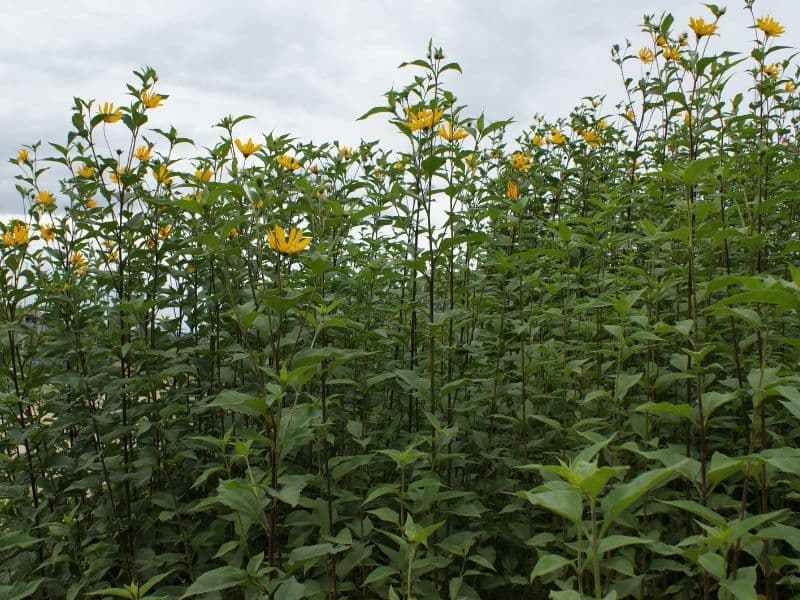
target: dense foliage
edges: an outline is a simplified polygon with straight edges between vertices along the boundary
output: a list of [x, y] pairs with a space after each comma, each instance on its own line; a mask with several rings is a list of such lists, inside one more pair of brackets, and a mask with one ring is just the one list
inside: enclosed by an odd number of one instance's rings
[[[800, 590], [800, 428], [800, 286], [798, 220], [800, 208], [796, 78], [776, 20], [754, 17], [751, 53], [716, 52], [720, 8], [679, 35], [670, 16], [644, 19], [645, 49], [614, 47], [627, 99], [610, 108], [602, 97], [589, 97], [557, 123], [538, 118], [511, 144], [503, 136], [509, 124], [469, 114], [445, 85], [461, 69], [431, 45], [425, 58], [404, 64], [415, 76], [363, 117], [390, 119], [405, 142], [405, 152], [383, 150], [377, 143], [316, 145], [273, 134], [245, 142], [235, 135], [242, 117], [221, 119], [219, 143], [194, 159], [185, 158], [192, 143], [173, 129], [148, 128], [167, 96], [156, 93], [156, 72], [145, 67], [128, 88], [132, 100], [122, 107], [76, 99], [67, 144], [26, 145], [15, 159], [25, 218], [3, 225], [0, 312], [0, 597], [7, 599], [99, 596], [126, 598], [624, 598], [788, 598]], [[749, 86], [732, 90], [732, 75], [748, 75]], [[60, 168], [60, 189], [48, 188], [47, 177]], [[125, 135], [119, 152], [107, 140]]]

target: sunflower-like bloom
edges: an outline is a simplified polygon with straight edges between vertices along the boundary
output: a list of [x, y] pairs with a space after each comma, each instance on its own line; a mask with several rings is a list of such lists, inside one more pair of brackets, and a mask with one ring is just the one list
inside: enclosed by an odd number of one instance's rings
[[120, 121], [122, 117], [122, 112], [120, 108], [115, 109], [114, 104], [109, 102], [105, 102], [99, 109], [99, 114], [102, 115], [102, 120], [107, 123], [112, 123]]
[[19, 164], [26, 163], [29, 159], [29, 154], [28, 150], [23, 148], [24, 149], [20, 149], [16, 158], [16, 162]]
[[70, 264], [71, 264], [77, 267], [84, 265], [85, 259], [83, 255], [79, 252], [73, 252], [70, 256], [69, 260]]
[[95, 172], [95, 168], [90, 165], [83, 165], [77, 169], [77, 176], [84, 178], [89, 178], [93, 176]]
[[688, 34], [684, 33], [681, 33], [678, 38], [678, 42], [680, 47], [688, 47], [689, 43], [688, 42]]
[[295, 159], [286, 155], [280, 155], [276, 157], [276, 162], [289, 171], [293, 171], [301, 167], [301, 164]]
[[200, 169], [196, 170], [195, 175], [198, 180], [205, 183], [209, 182], [212, 178], [213, 174], [212, 170], [208, 168], [204, 169]]
[[52, 225], [45, 225], [40, 228], [40, 232], [42, 239], [47, 242], [52, 241], [55, 237], [55, 227]]
[[91, 209], [96, 207], [97, 205], [97, 201], [93, 199], [91, 199], [86, 202], [86, 208]]
[[147, 146], [143, 145], [138, 147], [135, 151], [133, 157], [141, 161], [146, 161], [150, 158], [152, 151], [152, 146]]
[[780, 74], [780, 66], [775, 63], [768, 65], [762, 65], [761, 71], [766, 75], [772, 79], [777, 79]]
[[454, 130], [453, 124], [450, 122], [440, 125], [437, 131], [438, 136], [449, 142], [459, 141], [468, 137], [468, 133], [462, 128], [458, 128]]
[[107, 258], [108, 263], [115, 263], [118, 259], [118, 254], [116, 251], [112, 251], [108, 253]]
[[422, 129], [427, 129], [432, 127], [440, 121], [443, 115], [443, 111], [438, 109], [432, 109], [424, 108], [417, 112], [411, 112], [410, 110], [408, 114], [409, 120], [404, 123], [413, 131], [416, 131]]
[[521, 152], [516, 152], [511, 158], [511, 165], [514, 169], [522, 171], [529, 169], [532, 165], [530, 161], [530, 156], [526, 154]]
[[703, 18], [694, 19], [693, 17], [690, 17], [689, 22], [689, 26], [695, 34], [698, 39], [703, 38], [701, 37], [714, 35], [717, 31], [718, 27], [716, 23], [705, 23]]
[[601, 119], [596, 123], [596, 127], [599, 129], [605, 129], [609, 126], [605, 119]]
[[228, 233], [228, 237], [232, 239], [233, 239], [237, 238], [239, 234], [238, 229], [239, 228], [233, 227]]
[[164, 185], [168, 185], [172, 182], [172, 178], [169, 174], [168, 168], [164, 165], [161, 165], [157, 168], [153, 168], [152, 171], [153, 176], [157, 183]]
[[560, 145], [566, 143], [566, 138], [558, 129], [553, 129], [550, 136], [548, 140], [551, 144], [556, 145]]
[[662, 48], [666, 48], [668, 45], [667, 40], [662, 36], [658, 36], [655, 43], [658, 47]]
[[288, 238], [287, 239], [284, 229], [279, 225], [275, 225], [273, 230], [267, 230], [268, 245], [274, 250], [280, 253], [287, 254], [294, 254], [299, 252], [306, 248], [312, 240], [310, 237], [303, 237], [303, 233], [302, 229], [291, 228]]
[[787, 81], [784, 87], [785, 92], [789, 93], [793, 93], [796, 89], [796, 84], [792, 81]]
[[514, 181], [508, 181], [506, 188], [506, 197], [511, 200], [515, 201], [519, 199], [520, 195], [519, 189], [517, 185]]
[[644, 47], [639, 50], [638, 54], [639, 58], [643, 64], [650, 64], [654, 61], [655, 57], [653, 52], [648, 48]]
[[780, 23], [769, 16], [765, 16], [757, 19], [757, 27], [768, 37], [777, 37], [781, 35], [785, 32], [785, 28]]
[[599, 145], [601, 140], [600, 139], [596, 132], [591, 130], [588, 130], [581, 133], [581, 135], [586, 143], [591, 147], [595, 147]]
[[161, 105], [163, 100], [162, 96], [154, 92], [145, 91], [141, 94], [140, 98], [143, 104], [146, 108], [151, 109], [155, 108]]
[[38, 195], [34, 200], [37, 209], [46, 209], [54, 205], [55, 200], [53, 195], [46, 191], [41, 191]]
[[625, 115], [630, 121], [634, 121], [635, 119], [635, 113], [633, 109], [629, 107], [626, 111]]
[[123, 167], [119, 167], [116, 171], [112, 171], [109, 175], [109, 179], [114, 183], [121, 186], [121, 178], [127, 174], [127, 170]]
[[4, 232], [1, 237], [3, 244], [8, 246], [15, 247], [27, 244], [30, 238], [30, 234], [28, 226], [19, 222], [15, 222], [10, 230]]
[[666, 47], [662, 52], [663, 58], [668, 61], [671, 60], [680, 60], [681, 56], [679, 47]]
[[337, 150], [338, 154], [342, 156], [344, 159], [350, 159], [353, 155], [353, 149], [350, 147], [345, 146], [341, 146], [337, 148]]
[[242, 142], [238, 137], [235, 141], [235, 145], [245, 158], [257, 152], [261, 149], [261, 145], [253, 142], [252, 138], [248, 138], [248, 142]]
[[166, 240], [169, 236], [171, 232], [171, 228], [168, 224], [159, 228], [157, 234], [159, 239], [164, 240]]
[[544, 146], [545, 140], [541, 135], [535, 134], [534, 134], [531, 139], [531, 143], [535, 146], [540, 148]]

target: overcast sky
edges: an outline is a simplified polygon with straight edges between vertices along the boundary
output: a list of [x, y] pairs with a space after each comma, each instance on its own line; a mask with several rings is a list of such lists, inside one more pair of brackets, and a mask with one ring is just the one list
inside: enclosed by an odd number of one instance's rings
[[[73, 96], [127, 104], [125, 83], [134, 81], [132, 71], [149, 64], [160, 74], [157, 90], [171, 96], [164, 106], [152, 112], [150, 126], [165, 128], [172, 125], [200, 146], [213, 144], [220, 133], [211, 126], [226, 114], [251, 114], [257, 117], [236, 130], [245, 137], [273, 131], [319, 142], [339, 140], [346, 145], [380, 137], [391, 147], [399, 141], [380, 115], [358, 123], [355, 118], [381, 101], [384, 91], [409, 83], [413, 72], [396, 68], [400, 62], [423, 57], [430, 38], [463, 67], [463, 75], [451, 72], [446, 84], [473, 115], [483, 111], [492, 119], [513, 117], [524, 126], [536, 112], [553, 119], [566, 114], [585, 95], [606, 94], [609, 112], [624, 92], [617, 69], [610, 60], [609, 47], [629, 39], [637, 49], [648, 41], [641, 31], [642, 14], [673, 13], [676, 31], [687, 31], [688, 16], [711, 17], [701, 2], [682, 0], [506, 0], [497, 2], [457, 0], [414, 1], [364, 0], [248, 1], [224, 3], [207, 0], [171, 0], [127, 2], [75, 0], [71, 2], [5, 3], [0, 28], [0, 185], [0, 213], [20, 211], [14, 184], [15, 167], [7, 162], [23, 144], [38, 141], [64, 143], [69, 129]], [[749, 50], [753, 34], [743, 0], [728, 3], [716, 48]], [[795, 47], [800, 31], [799, 0], [758, 0], [755, 6], [756, 15], [772, 15], [787, 28], [781, 43]]]

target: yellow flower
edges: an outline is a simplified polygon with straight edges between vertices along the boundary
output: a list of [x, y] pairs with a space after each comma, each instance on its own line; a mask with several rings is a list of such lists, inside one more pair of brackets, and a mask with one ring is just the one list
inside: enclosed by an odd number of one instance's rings
[[693, 17], [690, 17], [689, 22], [689, 26], [695, 34], [698, 39], [705, 36], [710, 36], [715, 34], [717, 30], [717, 26], [716, 23], [705, 23], [703, 18], [694, 19]]
[[520, 170], [525, 170], [530, 169], [532, 165], [530, 161], [530, 156], [521, 152], [516, 152], [511, 158], [511, 165], [513, 169]]
[[90, 199], [90, 200], [86, 202], [86, 208], [91, 209], [96, 207], [97, 205], [97, 201], [93, 199]]
[[413, 131], [430, 128], [432, 127], [440, 121], [443, 115], [443, 111], [438, 109], [433, 109], [424, 108], [417, 112], [413, 112], [409, 111], [408, 115], [409, 119], [405, 124]]
[[658, 36], [655, 43], [658, 47], [662, 48], [666, 48], [668, 44], [667, 43], [666, 39], [662, 36]]
[[687, 110], [688, 111], [684, 111], [683, 118], [685, 124], [688, 124], [692, 122], [692, 117], [691, 113]]
[[134, 153], [134, 158], [135, 158], [141, 161], [146, 161], [150, 158], [152, 150], [152, 146], [147, 146], [141, 145], [143, 146], [138, 147]]
[[662, 55], [664, 59], [668, 61], [671, 60], [680, 60], [681, 56], [680, 51], [678, 47], [667, 47], [662, 51]]
[[168, 185], [172, 182], [172, 178], [169, 174], [168, 168], [164, 165], [160, 165], [157, 169], [153, 167], [152, 172], [153, 176], [157, 183], [164, 185]]
[[50, 207], [54, 205], [55, 200], [53, 195], [46, 191], [41, 191], [38, 195], [34, 200], [37, 209], [45, 209]]
[[685, 33], [681, 33], [678, 38], [679, 46], [682, 47], [686, 47], [689, 45], [688, 42], [688, 35]]
[[286, 155], [280, 155], [276, 158], [276, 162], [289, 171], [293, 171], [301, 167], [301, 164], [296, 160]]
[[606, 129], [608, 126], [608, 124], [603, 118], [596, 123], [596, 127], [599, 129]]
[[200, 169], [196, 170], [195, 175], [197, 179], [203, 182], [209, 182], [213, 175], [212, 169], [205, 168], [207, 169], [200, 170]]
[[114, 104], [109, 102], [105, 102], [104, 104], [100, 106], [99, 113], [103, 117], [102, 120], [107, 123], [112, 123], [120, 121], [122, 117], [122, 112], [120, 108], [115, 109]]
[[77, 175], [83, 178], [88, 178], [92, 177], [95, 171], [95, 167], [88, 165], [84, 165], [79, 167], [77, 171]]
[[633, 109], [629, 107], [626, 112], [626, 116], [630, 121], [634, 121], [635, 119], [635, 113]]
[[448, 122], [448, 123], [440, 125], [437, 131], [439, 136], [449, 142], [459, 141], [468, 137], [468, 133], [462, 128], [458, 128], [454, 130], [452, 122]]
[[543, 137], [537, 134], [534, 134], [531, 139], [531, 143], [537, 147], [541, 148], [544, 144], [545, 141]]
[[192, 274], [196, 272], [196, 270], [197, 270], [195, 265], [189, 265], [186, 270], [188, 272], [186, 273]]
[[160, 227], [158, 230], [158, 235], [159, 239], [164, 240], [166, 240], [169, 236], [171, 232], [171, 227], [168, 225], [167, 225]]
[[127, 174], [127, 170], [123, 167], [119, 167], [116, 171], [112, 171], [109, 175], [109, 179], [115, 184], [120, 185], [122, 177]]
[[404, 165], [403, 161], [396, 161], [393, 166], [394, 166], [395, 169], [400, 170], [404, 169]]
[[232, 239], [238, 237], [239, 233], [237, 228], [235, 227], [228, 232], [228, 237]]
[[55, 237], [55, 227], [52, 225], [46, 225], [41, 227], [40, 231], [42, 239], [48, 242], [53, 240]]
[[28, 150], [23, 148], [19, 150], [16, 160], [17, 164], [21, 164], [28, 161], [29, 159], [29, 154]]
[[600, 145], [600, 139], [596, 132], [588, 130], [581, 133], [584, 140], [589, 146], [594, 147]]
[[113, 251], [109, 253], [107, 257], [107, 261], [110, 263], [114, 263], [118, 260], [118, 256], [117, 252]]
[[780, 74], [780, 66], [775, 63], [768, 65], [762, 65], [761, 71], [766, 75], [772, 79], [777, 79]]
[[648, 48], [645, 47], [640, 49], [638, 55], [641, 62], [645, 64], [649, 64], [653, 62], [655, 57], [652, 51]]
[[757, 19], [757, 28], [764, 32], [767, 37], [771, 36], [776, 37], [781, 35], [785, 32], [785, 28], [778, 22], [768, 15]]
[[243, 155], [246, 158], [255, 153], [261, 149], [261, 145], [257, 144], [253, 142], [252, 138], [248, 138], [248, 140], [246, 143], [237, 138], [235, 141], [235, 145]]
[[270, 248], [284, 254], [294, 254], [299, 252], [306, 248], [311, 241], [311, 237], [303, 237], [303, 230], [292, 227], [287, 240], [284, 229], [279, 225], [275, 225], [274, 230], [268, 230], [267, 235]]
[[352, 157], [353, 153], [353, 149], [350, 147], [345, 146], [341, 146], [337, 148], [337, 150], [338, 154], [342, 156], [344, 159], [349, 159]]
[[146, 108], [151, 109], [155, 108], [161, 105], [163, 97], [156, 93], [146, 91], [141, 94], [140, 98], [142, 102]]
[[796, 84], [791, 81], [787, 81], [784, 87], [785, 92], [789, 93], [793, 93], [796, 89]]
[[520, 195], [519, 189], [517, 185], [514, 181], [508, 181], [506, 189], [506, 197], [511, 200], [515, 201], [519, 199]]
[[69, 262], [73, 265], [79, 267], [83, 265], [85, 261], [84, 256], [79, 252], [75, 252], [70, 255]]
[[552, 144], [556, 145], [560, 145], [566, 143], [566, 139], [564, 135], [557, 129], [553, 129], [550, 137], [548, 141]]
[[150, 249], [154, 249], [156, 245], [156, 241], [152, 238], [148, 238], [146, 242], [147, 248]]
[[27, 225], [19, 222], [14, 222], [11, 229], [4, 232], [1, 237], [3, 243], [8, 246], [15, 247], [29, 243], [29, 229]]

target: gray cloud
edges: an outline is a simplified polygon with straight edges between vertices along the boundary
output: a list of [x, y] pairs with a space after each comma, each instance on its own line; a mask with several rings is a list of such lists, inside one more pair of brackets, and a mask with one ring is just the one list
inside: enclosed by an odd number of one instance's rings
[[[0, 108], [0, 211], [16, 211], [20, 205], [13, 187], [16, 168], [4, 159], [15, 155], [20, 145], [40, 139], [63, 142], [68, 129], [73, 96], [123, 102], [133, 70], [149, 64], [159, 70], [159, 90], [172, 95], [164, 107], [153, 112], [152, 126], [165, 127], [171, 124], [200, 145], [212, 145], [220, 133], [211, 126], [223, 115], [249, 113], [259, 118], [241, 125], [240, 135], [254, 136], [274, 130], [317, 141], [338, 139], [348, 144], [380, 136], [388, 146], [399, 140], [380, 117], [357, 123], [354, 118], [382, 100], [383, 92], [411, 81], [412, 72], [395, 70], [400, 62], [422, 56], [430, 38], [463, 67], [464, 75], [446, 81], [472, 115], [485, 110], [489, 118], [516, 117], [519, 131], [536, 112], [554, 118], [566, 114], [585, 95], [608, 94], [607, 110], [623, 93], [618, 71], [608, 58], [610, 45], [631, 39], [635, 49], [646, 42], [640, 28], [642, 14], [674, 13], [678, 30], [685, 29], [689, 15], [708, 15], [701, 3], [687, 0], [618, 0], [614, 2], [547, 0], [489, 3], [476, 0], [421, 1], [403, 4], [386, 0], [308, 1], [304, 3], [240, 1], [225, 9], [212, 0], [110, 3], [82, 0], [66, 4], [35, 5], [18, 3], [0, 22], [0, 79], [5, 83]], [[748, 49], [750, 17], [737, 1], [721, 21], [722, 47]], [[765, 0], [756, 4], [756, 12], [772, 14], [786, 26], [785, 44], [792, 44], [800, 30], [800, 5], [794, 0]]]

